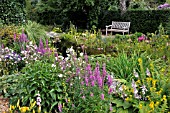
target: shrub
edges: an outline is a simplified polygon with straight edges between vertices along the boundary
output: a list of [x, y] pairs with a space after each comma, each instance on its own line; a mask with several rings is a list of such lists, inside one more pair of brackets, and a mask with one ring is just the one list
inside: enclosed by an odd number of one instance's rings
[[26, 19], [25, 13], [24, 10], [24, 1], [15, 0], [12, 2], [9, 0], [3, 0], [1, 1], [2, 3], [0, 5], [1, 9], [1, 13], [0, 11], [1, 16], [1, 20], [3, 24], [9, 24], [7, 25], [12, 24], [16, 24], [25, 23]]
[[[8, 93], [14, 96], [11, 97], [11, 104], [14, 105], [17, 103], [18, 98], [23, 101], [20, 104], [20, 106], [28, 106], [30, 101], [33, 99], [35, 99], [36, 94], [39, 92], [42, 101], [41, 104], [41, 108], [43, 112], [54, 112], [54, 109], [57, 108], [59, 103], [62, 102], [62, 103], [65, 102], [65, 98], [67, 98], [67, 94], [66, 89], [64, 82], [64, 76], [62, 75], [62, 71], [56, 66], [54, 66], [50, 63], [45, 62], [41, 61], [35, 61], [35, 63], [26, 65], [27, 66], [23, 68], [22, 71], [23, 74], [19, 75], [19, 80], [15, 87], [7, 89]], [[15, 89], [16, 92], [11, 92]], [[21, 98], [24, 97], [23, 99]]]

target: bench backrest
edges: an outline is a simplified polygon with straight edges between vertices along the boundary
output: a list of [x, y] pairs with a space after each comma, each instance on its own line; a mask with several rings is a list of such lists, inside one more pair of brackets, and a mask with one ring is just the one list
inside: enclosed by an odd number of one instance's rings
[[128, 29], [130, 28], [130, 22], [118, 22], [112, 21], [112, 28], [125, 29], [123, 28]]

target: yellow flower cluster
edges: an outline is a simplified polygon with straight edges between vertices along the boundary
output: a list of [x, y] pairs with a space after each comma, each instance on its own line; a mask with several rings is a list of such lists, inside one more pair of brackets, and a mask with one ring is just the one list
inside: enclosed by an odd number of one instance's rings
[[163, 89], [161, 88], [160, 90], [155, 93], [158, 95], [160, 95], [162, 93]]
[[139, 107], [139, 109], [142, 109], [143, 106], [140, 102]]
[[150, 63], [150, 69], [153, 70], [154, 70], [154, 66], [153, 63]]
[[152, 100], [149, 105], [149, 106], [153, 111], [154, 109], [154, 102]]
[[[19, 109], [21, 113], [26, 113], [27, 111], [31, 111], [32, 110], [36, 103], [37, 102], [32, 100], [30, 103], [30, 107], [25, 106], [21, 107], [20, 107], [19, 103], [20, 105], [20, 101], [19, 98], [16, 106], [12, 105], [10, 105], [9, 111], [11, 112], [9, 113], [13, 113], [13, 112], [16, 108], [20, 108]], [[34, 109], [33, 112], [34, 113], [35, 113]], [[39, 113], [40, 113], [40, 112], [39, 111]]]
[[151, 77], [147, 77], [146, 80], [149, 85], [150, 81], [152, 81], [152, 78]]
[[152, 79], [152, 86], [155, 88], [157, 80]]
[[166, 95], [163, 95], [163, 99], [162, 97], [161, 101], [166, 101], [167, 99], [166, 100]]
[[29, 107], [23, 106], [24, 107], [20, 107], [19, 109], [21, 112], [22, 113], [26, 113], [24, 112], [29, 111]]
[[138, 60], [139, 64], [142, 64], [142, 58], [139, 58]]

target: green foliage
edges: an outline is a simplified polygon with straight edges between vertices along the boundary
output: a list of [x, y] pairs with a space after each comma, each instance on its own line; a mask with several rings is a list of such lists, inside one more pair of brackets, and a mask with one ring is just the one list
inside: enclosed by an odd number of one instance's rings
[[170, 37], [170, 18], [169, 16], [168, 21], [165, 27], [166, 32]]
[[20, 1], [21, 0], [12, 0], [14, 1], [7, 0], [3, 0], [1, 1], [2, 3], [0, 5], [1, 10], [0, 14], [2, 23], [5, 24], [12, 24], [10, 23], [17, 24], [24, 23], [26, 21], [24, 9], [24, 0]]
[[70, 21], [77, 26], [79, 26], [79, 28], [86, 28], [90, 29], [92, 26], [93, 25], [97, 25], [99, 20], [98, 16], [102, 10], [114, 10], [119, 8], [117, 8], [118, 4], [118, 1], [100, 0], [100, 2], [99, 2], [96, 0], [84, 0], [86, 1], [77, 0], [68, 1], [70, 0], [52, 0], [44, 1], [46, 0], [42, 0], [36, 4], [35, 11], [37, 14], [38, 15], [37, 22], [42, 22], [40, 23], [54, 25], [54, 23], [58, 24], [62, 24], [65, 30], [69, 25], [69, 23]]
[[[37, 61], [33, 64], [29, 64], [22, 70], [23, 74], [19, 75], [18, 78], [19, 79], [18, 83], [7, 89], [9, 96], [12, 96], [13, 94], [13, 97], [11, 97], [11, 102], [13, 106], [17, 101], [19, 97], [20, 100], [23, 96], [24, 97], [22, 100], [21, 106], [27, 105], [28, 107], [29, 102], [33, 99], [35, 99], [35, 97], [38, 92], [40, 93], [42, 102], [41, 103], [42, 107], [42, 111], [46, 111], [51, 112], [55, 109], [56, 109], [59, 102], [65, 102], [65, 98], [67, 98], [66, 88], [63, 83], [64, 79], [65, 78], [58, 75], [61, 74], [62, 74], [60, 70], [57, 66], [53, 68], [51, 63], [49, 63], [41, 61]], [[15, 89], [15, 92], [12, 91]], [[16, 80], [18, 79], [13, 79]]]

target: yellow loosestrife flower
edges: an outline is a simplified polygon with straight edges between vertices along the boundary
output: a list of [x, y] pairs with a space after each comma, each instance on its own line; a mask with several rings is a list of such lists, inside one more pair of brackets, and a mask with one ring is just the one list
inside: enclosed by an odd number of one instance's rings
[[146, 96], [149, 101], [151, 101], [150, 97], [148, 96]]
[[29, 107], [24, 107], [26, 106], [22, 107], [19, 109], [21, 112], [22, 113], [24, 113], [29, 110]]
[[166, 100], [166, 95], [163, 95], [163, 100], [166, 101], [167, 99]]
[[17, 107], [19, 107], [20, 100], [18, 98]]
[[155, 105], [156, 106], [160, 105], [159, 104], [158, 100]]
[[152, 86], [155, 87], [156, 83], [157, 80], [154, 80], [153, 78], [152, 82]]
[[142, 58], [139, 58], [138, 60], [139, 64], [142, 64]]
[[136, 84], [140, 84], [141, 82], [142, 81], [138, 80], [137, 79]]
[[154, 102], [152, 100], [149, 105], [150, 108], [154, 110]]
[[35, 106], [36, 102], [35, 100], [33, 104], [32, 102], [30, 108], [31, 109]]
[[35, 111], [34, 109], [32, 113], [35, 113]]
[[129, 101], [131, 99], [128, 97], [124, 99], [126, 100], [124, 101]]
[[142, 109], [142, 104], [140, 102], [139, 107], [139, 109]]
[[153, 70], [154, 70], [154, 66], [153, 63], [150, 63], [150, 69]]
[[146, 80], [148, 84], [149, 84], [152, 79], [151, 77], [147, 77]]

